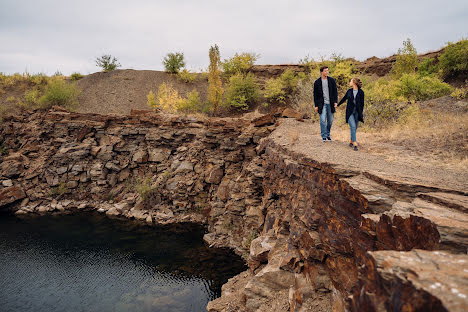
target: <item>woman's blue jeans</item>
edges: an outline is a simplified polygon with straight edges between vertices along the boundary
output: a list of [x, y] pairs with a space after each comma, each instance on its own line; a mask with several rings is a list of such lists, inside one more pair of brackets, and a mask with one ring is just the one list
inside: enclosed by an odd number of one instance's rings
[[350, 129], [351, 142], [356, 142], [356, 132], [358, 125], [359, 121], [358, 120], [358, 115], [356, 112], [349, 117], [348, 122]]

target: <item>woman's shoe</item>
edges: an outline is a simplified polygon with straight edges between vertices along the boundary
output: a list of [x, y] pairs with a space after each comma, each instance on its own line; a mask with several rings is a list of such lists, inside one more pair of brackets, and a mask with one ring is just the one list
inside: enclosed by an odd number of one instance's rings
[[351, 141], [349, 144], [349, 147], [353, 147], [353, 143]]
[[358, 151], [358, 146], [356, 144], [354, 147], [354, 151]]

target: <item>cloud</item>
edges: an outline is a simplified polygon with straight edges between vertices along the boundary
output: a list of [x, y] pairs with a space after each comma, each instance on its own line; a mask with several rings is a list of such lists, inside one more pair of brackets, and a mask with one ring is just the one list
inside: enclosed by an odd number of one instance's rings
[[53, 73], [58, 70], [65, 74], [77, 71], [88, 73], [98, 70], [93, 59], [103, 54], [111, 54], [117, 57], [124, 68], [162, 70], [162, 57], [169, 52], [183, 51], [189, 67], [195, 71], [208, 66], [208, 50], [211, 45], [218, 44], [223, 58], [228, 57], [239, 51], [248, 51], [262, 54], [259, 63], [293, 63], [307, 55], [317, 57], [335, 52], [348, 56], [363, 59], [374, 55], [382, 57], [394, 54], [408, 36], [420, 52], [437, 49], [449, 41], [455, 41], [467, 36], [468, 24], [468, 5], [466, 1], [453, 0], [446, 6], [437, 1], [369, 1], [361, 0], [349, 1], [337, 0], [332, 2], [296, 0], [288, 1], [243, 0], [233, 1], [200, 0], [154, 1], [94, 1], [84, 0], [75, 2], [52, 0], [39, 1], [11, 0], [0, 0], [0, 72], [10, 73], [23, 71]]

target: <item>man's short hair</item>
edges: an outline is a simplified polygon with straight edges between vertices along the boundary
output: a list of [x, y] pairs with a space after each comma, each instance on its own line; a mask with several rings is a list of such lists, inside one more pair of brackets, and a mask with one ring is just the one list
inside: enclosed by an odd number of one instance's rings
[[321, 67], [320, 68], [320, 72], [323, 72], [323, 70], [328, 68], [328, 66], [323, 66]]

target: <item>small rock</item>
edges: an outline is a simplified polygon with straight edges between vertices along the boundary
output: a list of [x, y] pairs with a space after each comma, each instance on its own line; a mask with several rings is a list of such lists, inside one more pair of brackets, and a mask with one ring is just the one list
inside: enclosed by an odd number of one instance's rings
[[13, 186], [13, 183], [11, 179], [6, 180], [2, 181], [2, 185], [5, 187], [9, 187]]
[[146, 219], [146, 223], [151, 224], [153, 223], [152, 218], [149, 214], [148, 217]]
[[118, 208], [113, 207], [109, 209], [106, 213], [107, 216], [116, 216], [120, 215], [120, 212], [116, 209]]

